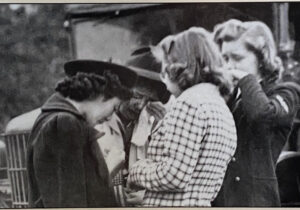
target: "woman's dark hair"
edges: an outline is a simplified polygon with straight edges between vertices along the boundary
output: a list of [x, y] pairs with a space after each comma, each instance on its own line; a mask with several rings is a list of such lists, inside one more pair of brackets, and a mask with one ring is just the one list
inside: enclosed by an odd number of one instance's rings
[[230, 77], [226, 71], [222, 70], [223, 62], [224, 62], [216, 44], [213, 42], [211, 34], [203, 28], [199, 27], [193, 27], [176, 35], [171, 35], [165, 38], [159, 43], [157, 47], [154, 47], [152, 51], [156, 58], [165, 64], [165, 69], [162, 69], [162, 73], [167, 73], [171, 81], [176, 82], [182, 91], [194, 85], [201, 83], [212, 83], [219, 87], [220, 93], [224, 96], [228, 95], [232, 88], [232, 82]]
[[118, 76], [109, 71], [105, 71], [103, 76], [98, 75], [93, 73], [86, 73], [80, 72], [75, 75], [71, 77], [67, 77], [61, 81], [57, 83], [55, 90], [64, 96], [76, 101], [80, 102], [86, 100], [92, 100], [96, 99], [99, 95], [103, 95], [105, 100], [109, 99], [113, 97], [117, 97], [123, 100], [129, 99], [132, 95], [131, 90], [121, 84]]

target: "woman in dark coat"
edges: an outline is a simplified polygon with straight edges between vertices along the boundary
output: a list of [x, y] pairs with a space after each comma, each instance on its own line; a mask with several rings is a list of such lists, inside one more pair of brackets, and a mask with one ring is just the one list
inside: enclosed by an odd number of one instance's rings
[[243, 22], [236, 20], [230, 20], [215, 27], [214, 34], [215, 41], [219, 44], [223, 56], [227, 62], [230, 72], [237, 83], [234, 93], [229, 102], [229, 105], [234, 116], [237, 129], [238, 139], [237, 149], [234, 157], [228, 167], [222, 188], [216, 200], [214, 201], [213, 206], [238, 206], [243, 207], [280, 206], [280, 201], [277, 180], [275, 172], [276, 162], [291, 130], [293, 119], [295, 115], [296, 107], [299, 101], [299, 87], [294, 83], [278, 83], [278, 79], [282, 70], [280, 58], [278, 58], [274, 41], [271, 31], [264, 23], [256, 21], [250, 22]]
[[120, 151], [112, 150], [109, 154], [107, 165], [99, 148], [96, 141], [101, 135], [93, 127], [98, 121], [102, 121], [109, 117], [119, 105], [122, 99], [129, 99], [131, 95], [130, 87], [135, 83], [136, 78], [136, 74], [127, 69], [119, 69], [118, 71], [106, 70], [105, 72], [103, 65], [111, 65], [100, 62], [94, 61], [75, 61], [65, 65], [66, 71], [69, 76], [59, 83], [55, 89], [58, 92], [51, 96], [42, 107], [42, 112], [36, 121], [32, 130], [28, 145], [27, 163], [29, 183], [29, 207], [108, 207], [117, 206], [112, 189], [110, 177], [117, 171], [124, 161], [125, 154]]

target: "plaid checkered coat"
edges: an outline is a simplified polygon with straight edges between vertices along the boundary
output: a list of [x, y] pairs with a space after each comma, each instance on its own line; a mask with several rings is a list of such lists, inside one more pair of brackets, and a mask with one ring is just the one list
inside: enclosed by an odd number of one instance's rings
[[147, 153], [148, 159], [137, 162], [131, 169], [128, 181], [132, 184], [146, 189], [143, 206], [210, 206], [211, 201], [215, 198], [222, 184], [225, 172], [228, 164], [235, 152], [237, 138], [235, 125], [233, 117], [224, 100], [220, 95], [217, 87], [211, 84], [203, 83], [192, 87], [183, 92], [173, 104], [158, 128], [151, 136], [151, 141]]

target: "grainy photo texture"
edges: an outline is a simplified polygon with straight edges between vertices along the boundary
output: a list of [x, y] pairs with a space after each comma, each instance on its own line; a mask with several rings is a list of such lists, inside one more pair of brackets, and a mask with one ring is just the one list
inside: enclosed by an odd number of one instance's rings
[[70, 4], [0, 4], [0, 52], [1, 56], [0, 87], [0, 208], [134, 207], [300, 207], [300, 124], [298, 110], [300, 103], [300, 2], [273, 3], [249, 3], [216, 3]]

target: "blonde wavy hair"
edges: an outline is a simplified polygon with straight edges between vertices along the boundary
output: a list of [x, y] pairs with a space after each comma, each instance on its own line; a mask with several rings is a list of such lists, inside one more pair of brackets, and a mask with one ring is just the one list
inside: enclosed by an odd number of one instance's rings
[[194, 27], [175, 35], [170, 35], [166, 37], [156, 46], [152, 48], [152, 52], [156, 58], [166, 66], [161, 73], [167, 73], [171, 81], [176, 83], [183, 91], [192, 86], [201, 83], [212, 83], [219, 87], [220, 92], [224, 97], [230, 93], [232, 86], [231, 80], [227, 73], [221, 69], [224, 63], [223, 59], [217, 46], [212, 39], [212, 34], [200, 27]]
[[277, 56], [277, 51], [273, 35], [270, 29], [267, 25], [262, 22], [258, 21], [250, 21], [242, 22], [236, 19], [232, 19], [220, 24], [216, 25], [213, 32], [214, 40], [218, 45], [221, 50], [223, 42], [229, 42], [239, 40], [243, 40], [247, 48], [255, 54], [258, 60], [259, 64], [259, 69], [263, 79], [271, 80], [275, 80], [279, 78], [283, 70], [282, 60]]

